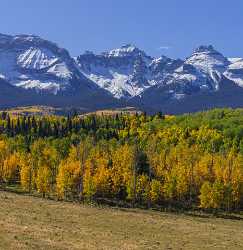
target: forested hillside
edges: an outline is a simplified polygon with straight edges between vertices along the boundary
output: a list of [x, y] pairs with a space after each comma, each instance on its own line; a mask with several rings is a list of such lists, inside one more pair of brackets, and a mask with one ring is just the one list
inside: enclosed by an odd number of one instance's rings
[[159, 113], [153, 117], [144, 114], [89, 115], [80, 117], [74, 114], [68, 117], [46, 116], [12, 116], [5, 112], [1, 112], [0, 125], [0, 186], [20, 186], [25, 192], [34, 193], [38, 192], [44, 197], [55, 197], [59, 199], [120, 203], [134, 206], [153, 207], [198, 208], [214, 210], [242, 210], [243, 206], [243, 110], [219, 109], [210, 111], [188, 115], [174, 116], [165, 116]]

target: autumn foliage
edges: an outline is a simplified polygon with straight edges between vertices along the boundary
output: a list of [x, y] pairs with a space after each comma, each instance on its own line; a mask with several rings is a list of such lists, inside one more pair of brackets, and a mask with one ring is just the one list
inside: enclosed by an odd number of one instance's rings
[[243, 209], [243, 124], [243, 111], [225, 109], [175, 117], [169, 116], [165, 117], [160, 114], [152, 116], [144, 114], [131, 115], [123, 114], [111, 116], [62, 117], [25, 117], [11, 118], [8, 114], [3, 113], [0, 122], [0, 185], [19, 184], [27, 192], [39, 192], [43, 197], [54, 196], [60, 199], [98, 201], [107, 200], [148, 207], [153, 206], [196, 207], [215, 210], [222, 209], [229, 211]]

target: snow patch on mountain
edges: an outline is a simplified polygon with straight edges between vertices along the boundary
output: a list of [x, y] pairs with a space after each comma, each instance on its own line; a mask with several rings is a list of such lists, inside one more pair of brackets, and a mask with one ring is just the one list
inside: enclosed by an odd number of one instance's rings
[[60, 91], [64, 90], [68, 87], [73, 76], [82, 77], [77, 68], [77, 66], [66, 50], [60, 48], [55, 44], [40, 38], [41, 37], [24, 35], [12, 36], [4, 35], [0, 34], [0, 73], [3, 78], [13, 85], [27, 89], [32, 88], [38, 90], [36, 91], [43, 90], [56, 94]]
[[[220, 53], [213, 48], [214, 47], [210, 45], [208, 46], [201, 46], [196, 49], [190, 57], [186, 59], [185, 64], [188, 64], [193, 66], [198, 72], [198, 74], [201, 74], [200, 78], [205, 78], [205, 81], [209, 81], [212, 85], [208, 87], [213, 87], [217, 91], [219, 87], [219, 83], [222, 78], [223, 73], [227, 70], [227, 68], [230, 63], [230, 61]], [[203, 85], [201, 86], [204, 88], [207, 86]]]
[[90, 52], [84, 54], [78, 57], [76, 60], [82, 74], [83, 74], [92, 81], [102, 88], [103, 88], [110, 92], [114, 97], [119, 98], [130, 98], [137, 95], [140, 95], [144, 90], [153, 84], [148, 81], [149, 71], [149, 65], [152, 61], [152, 58], [146, 55], [145, 53], [134, 46], [130, 45], [125, 45], [118, 49], [115, 49], [108, 52], [105, 52], [100, 55], [95, 55]]
[[20, 67], [30, 69], [34, 69], [38, 70], [43, 69], [50, 66], [56, 62], [57, 62], [58, 58], [50, 51], [44, 48], [37, 48], [31, 47], [18, 56], [17, 61], [17, 63]]
[[54, 74], [52, 75], [58, 76], [56, 77], [66, 80], [64, 79], [68, 80], [71, 79], [73, 74], [72, 73], [65, 62], [59, 62], [61, 63], [56, 63], [47, 70], [47, 73]]
[[[125, 92], [129, 93], [129, 86], [125, 83], [127, 82], [129, 78], [128, 74], [127, 74], [120, 72], [115, 72], [111, 69], [109, 70], [105, 68], [97, 67], [92, 71], [93, 73], [82, 71], [82, 72], [87, 78], [96, 83], [102, 88], [107, 89], [113, 95], [117, 98], [120, 98], [124, 95], [124, 91]], [[94, 68], [93, 65], [92, 68]]]
[[43, 80], [42, 81], [33, 79], [31, 80], [27, 79], [29, 80], [23, 80], [15, 83], [15, 86], [20, 87], [22, 87], [26, 89], [33, 89], [33, 88], [37, 90], [38, 92], [42, 90], [50, 92], [54, 94], [57, 94], [60, 89], [60, 84], [59, 84], [55, 82], [51, 82]]
[[227, 58], [225, 58], [222, 54], [217, 51], [211, 45], [209, 46], [201, 46], [194, 51], [191, 57], [188, 58], [185, 62], [185, 63], [193, 65], [196, 68], [200, 71], [206, 74], [211, 71], [220, 71], [220, 72], [224, 71], [227, 66], [230, 63]]
[[239, 86], [243, 88], [243, 58], [227, 58], [217, 51], [211, 45], [198, 47], [186, 60], [174, 59], [163, 56], [156, 58], [150, 57], [143, 51], [131, 44], [125, 45], [120, 48], [116, 49], [96, 55], [89, 51], [75, 58], [70, 57], [69, 53], [64, 49], [60, 48], [54, 43], [45, 40], [37, 36], [31, 35], [22, 35], [12, 36], [0, 34], [0, 79], [3, 79], [15, 86], [28, 89], [34, 89], [38, 92], [43, 91], [56, 94], [77, 85], [81, 82], [85, 82], [90, 86], [94, 87], [89, 90], [94, 91], [101, 88], [107, 91], [113, 96], [119, 99], [131, 99], [137, 96], [141, 97], [149, 90], [161, 92], [174, 99], [180, 99], [199, 91], [215, 91], [219, 90], [220, 82], [223, 78], [227, 78]]
[[242, 60], [242, 58], [238, 57], [234, 58], [228, 58], [228, 62], [229, 60], [231, 64], [232, 62], [232, 64], [237, 62], [238, 61]]
[[243, 87], [243, 58], [231, 58], [229, 59], [231, 63], [228, 67], [228, 69], [224, 72], [224, 76], [231, 80], [241, 87]]
[[130, 44], [128, 44], [121, 47], [122, 48], [114, 49], [108, 52], [104, 52], [103, 55], [109, 57], [123, 57], [128, 56], [132, 54], [136, 54], [140, 53], [140, 50], [138, 49], [134, 46]]
[[90, 52], [78, 57], [77, 62], [82, 73], [88, 78], [104, 89], [108, 90], [111, 94], [117, 98], [130, 98], [140, 95], [152, 86], [157, 85], [162, 88], [168, 85], [176, 86], [174, 90], [170, 88], [170, 93], [174, 93], [174, 98], [180, 98], [184, 95], [183, 92], [190, 92], [190, 88], [194, 90], [217, 90], [219, 87], [219, 83], [223, 75], [231, 61], [218, 52], [211, 46], [201, 46], [194, 51], [192, 55], [184, 61], [179, 59], [175, 60], [164, 56], [157, 58], [148, 57], [145, 53], [134, 46], [130, 45], [125, 45], [120, 48], [105, 52], [100, 55], [96, 55]]

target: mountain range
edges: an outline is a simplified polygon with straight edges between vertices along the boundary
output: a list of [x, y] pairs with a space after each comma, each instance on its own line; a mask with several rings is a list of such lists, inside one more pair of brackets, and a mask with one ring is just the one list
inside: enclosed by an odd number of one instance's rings
[[150, 56], [135, 46], [129, 44], [97, 55], [90, 51], [73, 58], [66, 49], [61, 48], [54, 43], [33, 35], [21, 35], [13, 36], [0, 34], [0, 108], [4, 108], [25, 105], [48, 105], [58, 107], [78, 107], [88, 111], [104, 108], [115, 108], [129, 106], [133, 106], [149, 112], [183, 113], [207, 109], [215, 107], [243, 107], [243, 58], [229, 58], [220, 53], [212, 46], [199, 46], [187, 59], [173, 59], [163, 56], [156, 58]]

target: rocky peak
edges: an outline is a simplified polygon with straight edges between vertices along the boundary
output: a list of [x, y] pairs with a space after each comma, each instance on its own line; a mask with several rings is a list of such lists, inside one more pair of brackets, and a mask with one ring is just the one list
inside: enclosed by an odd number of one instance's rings
[[124, 45], [119, 48], [111, 50], [108, 52], [104, 52], [103, 55], [107, 57], [133, 57], [142, 56], [147, 57], [147, 56], [144, 51], [143, 51], [139, 49], [136, 46], [129, 44], [125, 45]]
[[195, 68], [204, 73], [208, 73], [214, 71], [223, 72], [230, 63], [228, 59], [221, 54], [221, 53], [214, 49], [215, 48], [211, 45], [207, 46], [203, 45], [197, 48], [190, 57], [186, 59], [185, 63], [193, 65]]
[[203, 45], [199, 46], [199, 47], [195, 49], [193, 53], [208, 53], [217, 52], [212, 45]]

